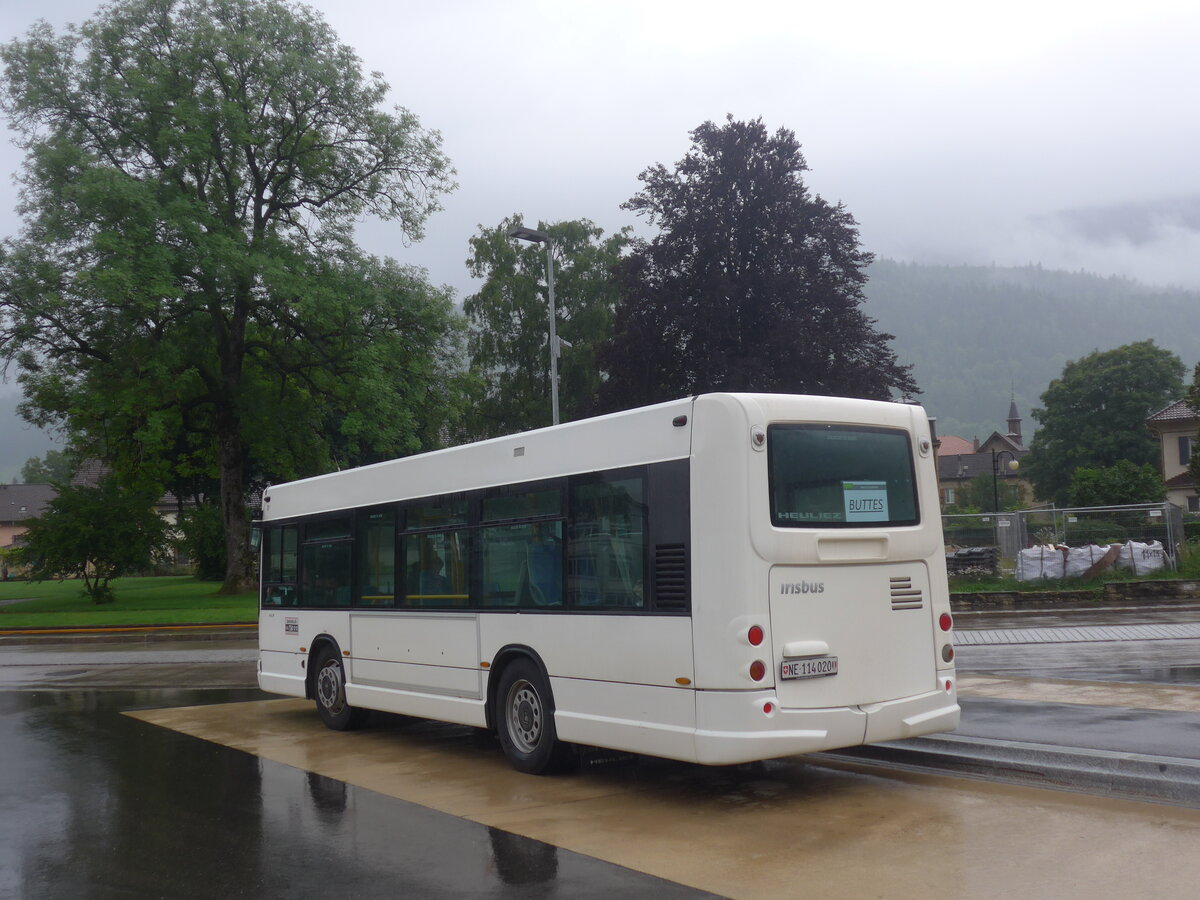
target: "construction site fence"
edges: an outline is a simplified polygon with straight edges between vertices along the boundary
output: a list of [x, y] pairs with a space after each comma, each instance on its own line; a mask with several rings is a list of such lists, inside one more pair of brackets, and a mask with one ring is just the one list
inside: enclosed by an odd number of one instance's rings
[[996, 513], [942, 515], [942, 520], [948, 567], [953, 575], [959, 571], [997, 569], [1012, 571], [1020, 550], [1041, 546], [1085, 547], [1135, 543], [1146, 544], [1159, 543], [1163, 549], [1165, 566], [1175, 571], [1184, 540], [1184, 514], [1182, 508], [1170, 502], [1079, 508], [1042, 508]]

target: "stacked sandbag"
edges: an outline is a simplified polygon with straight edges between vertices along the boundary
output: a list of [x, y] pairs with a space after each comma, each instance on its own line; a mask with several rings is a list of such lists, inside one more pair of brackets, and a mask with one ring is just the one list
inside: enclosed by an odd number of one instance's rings
[[1109, 547], [1092, 544], [1085, 546], [1068, 548], [1064, 566], [1065, 578], [1080, 577], [1109, 552]]
[[1018, 581], [1025, 581], [1043, 579], [1060, 579], [1064, 577], [1065, 563], [1063, 550], [1052, 545], [1039, 545], [1020, 550], [1016, 562], [1015, 576]]
[[1117, 567], [1130, 570], [1137, 575], [1144, 575], [1163, 570], [1166, 565], [1165, 553], [1162, 543], [1158, 540], [1145, 543], [1130, 540], [1124, 545], [1116, 562]]

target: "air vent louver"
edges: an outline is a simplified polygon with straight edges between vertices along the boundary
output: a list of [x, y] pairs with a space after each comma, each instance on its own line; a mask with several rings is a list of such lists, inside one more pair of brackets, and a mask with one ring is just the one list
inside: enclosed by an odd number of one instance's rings
[[890, 585], [891, 607], [893, 611], [923, 608], [923, 594], [919, 587], [914, 589], [911, 576], [890, 577]]
[[685, 544], [660, 544], [655, 546], [654, 563], [655, 605], [658, 610], [684, 610], [688, 609], [687, 553]]

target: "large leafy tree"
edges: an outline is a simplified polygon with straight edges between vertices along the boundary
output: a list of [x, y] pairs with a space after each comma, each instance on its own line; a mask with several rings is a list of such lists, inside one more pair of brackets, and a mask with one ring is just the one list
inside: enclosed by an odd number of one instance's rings
[[601, 407], [615, 409], [709, 390], [743, 390], [797, 392], [885, 399], [918, 391], [907, 366], [899, 364], [889, 345], [892, 336], [878, 331], [863, 310], [865, 273], [872, 256], [860, 248], [855, 220], [846, 209], [810, 193], [802, 178], [808, 167], [794, 134], [784, 127], [770, 135], [760, 120], [741, 122], [729, 117], [722, 127], [708, 121], [692, 132], [693, 146], [672, 170], [659, 163], [639, 175], [644, 188], [624, 205], [660, 229], [650, 241], [640, 241], [618, 268], [622, 291], [612, 337], [601, 353], [601, 364], [609, 376], [601, 391]]
[[[463, 303], [471, 328], [469, 339], [471, 364], [481, 395], [474, 407], [471, 429], [475, 437], [490, 437], [550, 424], [549, 341], [545, 246], [508, 238], [508, 229], [522, 221], [517, 214], [493, 228], [484, 228], [470, 241], [471, 255], [467, 262], [471, 275], [484, 280], [481, 289]], [[559, 358], [561, 419], [570, 420], [591, 407], [601, 382], [596, 348], [608, 335], [618, 293], [612, 272], [629, 240], [626, 230], [605, 237], [602, 229], [585, 219], [537, 226], [552, 239], [558, 336], [570, 343]]]
[[4, 244], [0, 261], [0, 355], [22, 369], [28, 419], [67, 428], [76, 449], [103, 455], [126, 480], [159, 484], [216, 484], [228, 552], [225, 590], [236, 590], [250, 573], [245, 498], [254, 481], [276, 479], [420, 447], [444, 424], [447, 389], [435, 355], [453, 340], [453, 313], [448, 292], [430, 287], [423, 273], [361, 256], [352, 242], [352, 222], [365, 213], [396, 221], [405, 238], [416, 239], [452, 174], [436, 133], [424, 131], [409, 111], [381, 109], [387, 87], [379, 75], [364, 75], [358, 58], [311, 9], [274, 0], [125, 0], [102, 8], [95, 19], [57, 36], [44, 22], [0, 50], [5, 66], [2, 105], [24, 142], [23, 235]]
[[1151, 339], [1092, 354], [1066, 364], [1060, 377], [1053, 380], [1041, 397], [1043, 406], [1032, 410], [1032, 416], [1041, 424], [1031, 443], [1031, 453], [1021, 462], [1039, 497], [1067, 505], [1073, 476], [1078, 468], [1108, 468], [1124, 459], [1138, 466], [1159, 464], [1159, 447], [1144, 423], [1148, 414], [1181, 397], [1185, 366], [1173, 352], [1157, 347]]

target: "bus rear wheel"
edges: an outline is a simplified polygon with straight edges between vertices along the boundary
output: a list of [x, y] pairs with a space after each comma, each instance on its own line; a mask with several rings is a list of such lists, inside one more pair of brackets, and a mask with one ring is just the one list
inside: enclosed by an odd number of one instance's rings
[[501, 746], [513, 767], [526, 774], [546, 774], [567, 768], [572, 760], [571, 748], [558, 741], [554, 721], [554, 706], [548, 683], [536, 665], [527, 658], [510, 663], [503, 671], [496, 696], [494, 717]]
[[370, 711], [350, 706], [346, 698], [344, 668], [335, 648], [327, 647], [319, 654], [314, 677], [314, 695], [318, 713], [325, 725], [331, 729], [340, 731], [353, 730], [365, 724]]

